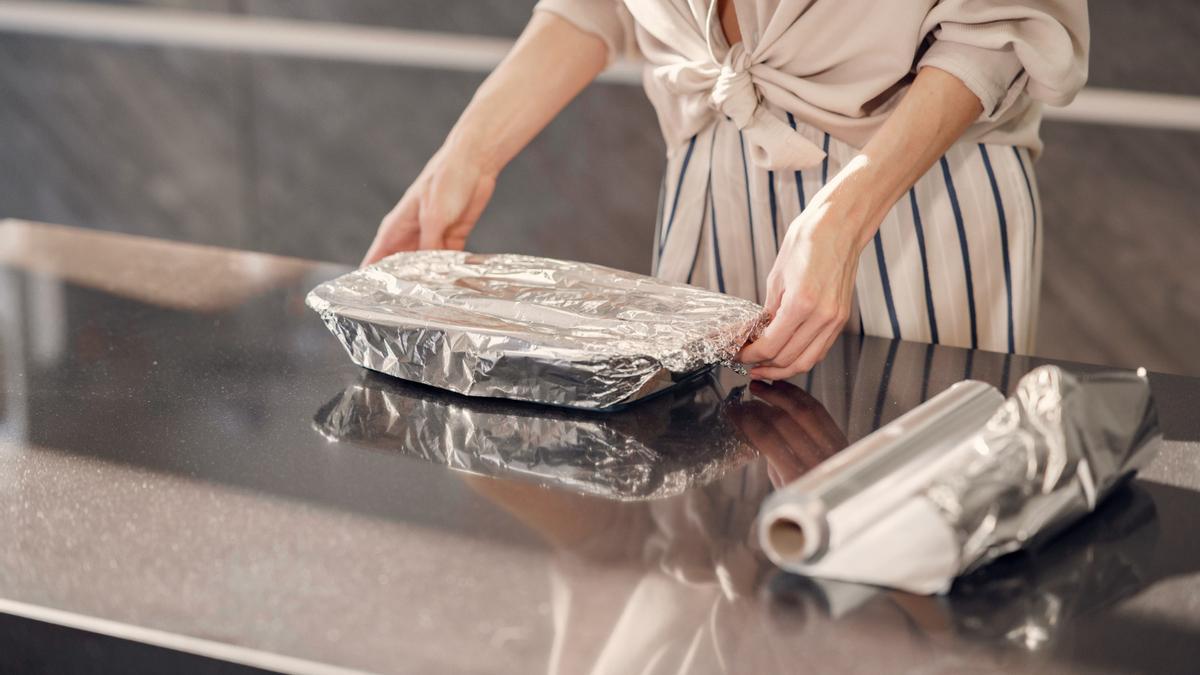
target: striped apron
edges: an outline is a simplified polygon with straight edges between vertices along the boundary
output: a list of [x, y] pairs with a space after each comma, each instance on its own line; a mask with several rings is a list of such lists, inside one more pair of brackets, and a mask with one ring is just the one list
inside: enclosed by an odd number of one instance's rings
[[[892, 208], [859, 259], [853, 311], [847, 329], [868, 335], [1013, 353], [1028, 353], [1034, 345], [1041, 273], [1041, 234], [1038, 227], [1039, 199], [1031, 158], [1027, 149], [1004, 145], [956, 143]], [[764, 302], [768, 276], [786, 230], [816, 192], [860, 150], [799, 121], [786, 112], [772, 110], [828, 154], [820, 165], [801, 171], [767, 171], [748, 160], [744, 134], [724, 116], [669, 153], [660, 198], [652, 265], [655, 275]]]

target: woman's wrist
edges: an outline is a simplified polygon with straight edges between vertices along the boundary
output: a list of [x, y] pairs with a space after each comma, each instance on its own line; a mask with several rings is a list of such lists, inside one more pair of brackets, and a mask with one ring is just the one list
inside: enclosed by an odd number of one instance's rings
[[465, 163], [477, 168], [482, 174], [497, 176], [510, 160], [493, 141], [488, 139], [488, 135], [484, 130], [466, 128], [460, 123], [448, 135], [439, 151], [457, 163]]
[[814, 197], [801, 218], [806, 226], [843, 241], [851, 254], [858, 254], [871, 240], [885, 216], [896, 200], [885, 176], [880, 175], [877, 167], [872, 166], [865, 156], [859, 155], [852, 160], [825, 186]]
[[441, 163], [461, 171], [465, 169], [474, 171], [478, 175], [497, 179], [501, 171], [511, 160], [511, 156], [505, 156], [495, 140], [494, 130], [483, 128], [479, 125], [469, 124], [469, 119], [464, 118], [450, 132], [437, 152]]

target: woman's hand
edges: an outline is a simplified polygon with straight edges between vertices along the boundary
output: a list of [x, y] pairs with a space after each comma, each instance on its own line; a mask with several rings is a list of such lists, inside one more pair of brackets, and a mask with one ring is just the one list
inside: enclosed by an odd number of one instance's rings
[[470, 232], [493, 193], [499, 172], [559, 111], [605, 68], [608, 48], [602, 38], [587, 32], [550, 12], [536, 12], [511, 51], [477, 91], [443, 145], [383, 222], [362, 264], [369, 264], [397, 251], [437, 248], [462, 249]]
[[862, 191], [864, 163], [856, 159], [832, 182], [815, 196], [811, 204], [790, 226], [768, 279], [766, 307], [773, 319], [759, 338], [741, 350], [737, 360], [751, 366], [751, 376], [759, 379], [782, 380], [809, 370], [824, 357], [843, 328], [850, 314], [859, 255], [882, 218]]
[[859, 255], [874, 235], [887, 212], [982, 113], [981, 100], [956, 77], [935, 67], [922, 68], [899, 104], [859, 154], [826, 185], [791, 226], [768, 279], [767, 308], [774, 318], [760, 338], [743, 349], [737, 360], [752, 366], [751, 375], [762, 379], [783, 379], [811, 369], [827, 352], [849, 316]]
[[492, 196], [496, 184], [497, 172], [482, 165], [471, 152], [444, 146], [432, 158], [398, 203], [383, 219], [362, 264], [368, 265], [396, 252], [420, 249], [463, 249], [469, 234]]

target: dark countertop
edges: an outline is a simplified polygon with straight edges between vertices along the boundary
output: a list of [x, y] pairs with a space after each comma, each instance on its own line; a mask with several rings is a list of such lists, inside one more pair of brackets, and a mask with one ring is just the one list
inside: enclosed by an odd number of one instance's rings
[[773, 482], [790, 478], [965, 376], [1008, 387], [1040, 360], [846, 335], [815, 373], [746, 394], [732, 373], [612, 415], [575, 413], [497, 402], [478, 402], [367, 374], [353, 365], [302, 300], [308, 289], [346, 268], [292, 259], [7, 220], [0, 224], [0, 542], [0, 612], [266, 668], [299, 671], [632, 673], [636, 672], [1187, 672], [1200, 660], [1200, 544], [1193, 531], [1200, 512], [1200, 426], [1192, 417], [1200, 380], [1151, 374], [1168, 442], [1140, 479], [1039, 554], [1001, 561], [933, 598], [791, 577], [772, 568], [751, 546], [751, 521]]

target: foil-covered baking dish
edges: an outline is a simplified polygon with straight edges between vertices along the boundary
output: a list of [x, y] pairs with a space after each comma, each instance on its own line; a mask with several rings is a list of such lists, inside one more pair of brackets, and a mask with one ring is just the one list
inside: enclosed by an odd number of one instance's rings
[[636, 401], [728, 360], [765, 324], [765, 314], [761, 306], [731, 296], [596, 265], [511, 254], [473, 254], [451, 251], [403, 252], [315, 287], [306, 304], [318, 313], [357, 364], [396, 377], [472, 396], [497, 397], [588, 409], [606, 409]]

